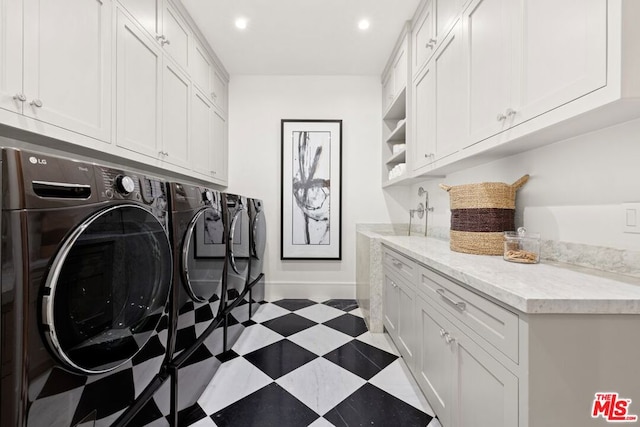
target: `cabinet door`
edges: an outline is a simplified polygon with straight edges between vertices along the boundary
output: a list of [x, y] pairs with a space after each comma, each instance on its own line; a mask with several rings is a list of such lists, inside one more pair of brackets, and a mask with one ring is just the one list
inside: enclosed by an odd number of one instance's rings
[[173, 7], [166, 1], [162, 17], [163, 26], [162, 27], [162, 34], [164, 38], [161, 42], [164, 48], [165, 52], [169, 54], [183, 70], [189, 70], [189, 49], [191, 41], [191, 33], [188, 27], [179, 16]]
[[454, 23], [456, 17], [459, 13], [462, 6], [462, 0], [434, 0], [435, 2], [434, 6], [435, 12], [434, 19], [435, 17], [435, 35], [438, 40], [440, 40], [446, 36]]
[[214, 68], [212, 86], [212, 98], [216, 106], [223, 112], [227, 112], [228, 104], [227, 106], [228, 85], [221, 72]]
[[22, 35], [23, 11], [21, 2], [16, 0], [0, 0], [0, 108], [6, 109], [10, 111], [21, 113], [23, 106], [23, 102], [15, 97], [19, 97], [23, 92], [22, 69], [23, 64]]
[[161, 22], [162, 24], [161, 17], [163, 0], [118, 0], [140, 25], [153, 37], [162, 35]]
[[207, 98], [211, 97], [212, 82], [213, 76], [212, 63], [207, 52], [204, 47], [197, 41], [193, 43], [192, 55], [191, 53], [190, 74], [192, 79], [192, 83], [204, 93]]
[[407, 46], [406, 38], [405, 38], [395, 58], [393, 65], [393, 77], [394, 81], [393, 85], [394, 89], [393, 94], [394, 98], [399, 94], [402, 89], [406, 87], [408, 67]]
[[23, 114], [104, 141], [110, 141], [111, 95], [111, 2], [94, 0], [67, 0], [54, 2], [42, 0], [24, 0], [24, 92], [26, 99]]
[[165, 57], [163, 68], [162, 103], [162, 134], [163, 160], [180, 167], [189, 168], [189, 123], [190, 101], [190, 80], [179, 68]]
[[603, 0], [524, 0], [522, 39], [522, 47], [520, 99], [516, 121], [524, 121], [564, 104], [606, 85], [607, 49], [607, 2]]
[[456, 403], [455, 426], [485, 426], [508, 427], [518, 426], [518, 381], [517, 377], [468, 337], [459, 331], [454, 331], [455, 340], [452, 344], [456, 350], [455, 365], [454, 373], [458, 399]]
[[461, 141], [466, 137], [467, 115], [467, 77], [462, 39], [462, 27], [459, 20], [451, 33], [444, 39], [433, 58], [435, 70], [435, 92], [436, 106], [435, 110], [436, 124], [436, 136], [435, 159], [441, 159], [461, 149]]
[[226, 183], [228, 179], [228, 131], [227, 133], [228, 126], [224, 116], [214, 109], [213, 121], [214, 129], [214, 138], [213, 151], [211, 155], [212, 161], [212, 176], [223, 183]]
[[413, 165], [415, 169], [425, 166], [433, 162], [435, 156], [436, 146], [436, 98], [435, 75], [432, 61], [414, 82], [413, 97], [413, 121], [415, 152]]
[[158, 45], [154, 42], [134, 23], [127, 18], [122, 12], [118, 11], [117, 16], [116, 63], [117, 61], [116, 74], [117, 120], [116, 127], [117, 145], [154, 158], [158, 158], [161, 147], [161, 114], [162, 54]]
[[474, 0], [466, 10], [463, 19], [467, 66], [469, 70], [469, 111], [468, 115], [469, 137], [464, 145], [469, 145], [487, 138], [500, 132], [507, 127], [507, 110], [512, 104], [513, 67], [512, 44], [514, 40], [513, 28], [518, 16], [512, 12], [516, 2], [509, 0]]
[[422, 15], [413, 29], [412, 34], [412, 46], [413, 67], [414, 73], [420, 69], [427, 61], [435, 51], [435, 44], [434, 13], [434, 0], [431, 0], [427, 5]]
[[398, 292], [398, 320], [397, 327], [398, 345], [400, 352], [408, 366], [413, 370], [415, 355], [415, 338], [417, 330], [415, 322], [416, 304], [415, 302], [416, 294], [415, 290], [399, 281]]
[[394, 98], [394, 84], [393, 73], [394, 72], [390, 71], [389, 75], [384, 78], [382, 90], [383, 96], [383, 113], [387, 111], [391, 104]]
[[418, 317], [417, 321], [418, 329], [418, 350], [416, 358], [415, 370], [418, 383], [441, 422], [445, 426], [450, 426], [451, 401], [454, 396], [452, 392], [453, 380], [453, 361], [455, 354], [451, 345], [446, 344], [443, 335], [449, 327], [440, 313], [422, 297], [418, 297]]
[[398, 298], [399, 294], [398, 290], [398, 286], [395, 281], [385, 274], [384, 285], [383, 316], [383, 323], [388, 332], [395, 342], [397, 342], [398, 307], [399, 302]]
[[191, 155], [191, 166], [194, 171], [211, 177], [213, 170], [212, 165], [213, 161], [212, 156], [213, 154], [214, 130], [213, 122], [214, 118], [214, 113], [213, 106], [205, 95], [195, 88], [192, 92], [191, 139], [190, 141]]

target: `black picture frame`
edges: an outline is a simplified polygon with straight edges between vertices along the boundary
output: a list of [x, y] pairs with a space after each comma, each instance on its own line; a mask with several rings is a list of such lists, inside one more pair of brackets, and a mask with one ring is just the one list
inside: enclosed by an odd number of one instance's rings
[[341, 260], [342, 204], [342, 120], [326, 119], [281, 119], [281, 260]]

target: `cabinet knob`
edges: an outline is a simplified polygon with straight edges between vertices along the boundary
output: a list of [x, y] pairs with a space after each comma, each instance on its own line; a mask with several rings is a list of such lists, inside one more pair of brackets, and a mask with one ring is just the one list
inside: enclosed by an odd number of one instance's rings
[[31, 101], [30, 104], [31, 105], [38, 108], [41, 108], [43, 105], [42, 101], [39, 99], [35, 99]]
[[216, 171], [212, 170], [210, 172], [211, 175], [216, 175]]
[[507, 116], [505, 114], [501, 113], [499, 113], [496, 118], [498, 122], [499, 121], [503, 121], [506, 120]]
[[517, 112], [517, 111], [511, 108], [508, 108], [506, 111], [506, 116], [509, 117], [513, 116], [518, 113]]
[[163, 45], [170, 45], [170, 40], [166, 39], [167, 38], [163, 36], [163, 41], [160, 43]]
[[441, 337], [444, 337], [447, 332], [442, 328], [441, 328], [439, 332]]
[[13, 99], [17, 100], [21, 102], [25, 102], [27, 100], [26, 96], [22, 93], [17, 93], [17, 94], [13, 96]]
[[455, 341], [455, 338], [453, 337], [447, 332], [444, 336], [445, 342], [448, 344], [450, 344]]
[[433, 38], [431, 38], [426, 44], [425, 48], [434, 48], [436, 43], [437, 43], [437, 40]]

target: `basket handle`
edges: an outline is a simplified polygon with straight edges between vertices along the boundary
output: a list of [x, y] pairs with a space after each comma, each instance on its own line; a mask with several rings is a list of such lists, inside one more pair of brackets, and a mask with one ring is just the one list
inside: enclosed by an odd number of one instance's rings
[[452, 186], [447, 185], [443, 184], [439, 184], [439, 187], [444, 190], [448, 192], [451, 190]]
[[512, 184], [511, 183], [511, 187], [517, 190], [518, 189], [524, 185], [528, 180], [530, 176], [528, 175], [530, 174], [526, 174]]

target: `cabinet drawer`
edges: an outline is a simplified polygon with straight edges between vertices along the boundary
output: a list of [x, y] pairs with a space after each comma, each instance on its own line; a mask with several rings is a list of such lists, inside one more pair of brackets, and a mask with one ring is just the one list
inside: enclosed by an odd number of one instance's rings
[[419, 291], [427, 295], [447, 311], [466, 325], [488, 342], [515, 362], [518, 362], [518, 316], [510, 311], [490, 301], [426, 267], [420, 266], [418, 285]]
[[418, 265], [412, 260], [392, 250], [386, 248], [384, 249], [383, 260], [384, 266], [391, 272], [397, 276], [404, 279], [413, 286], [418, 278]]

